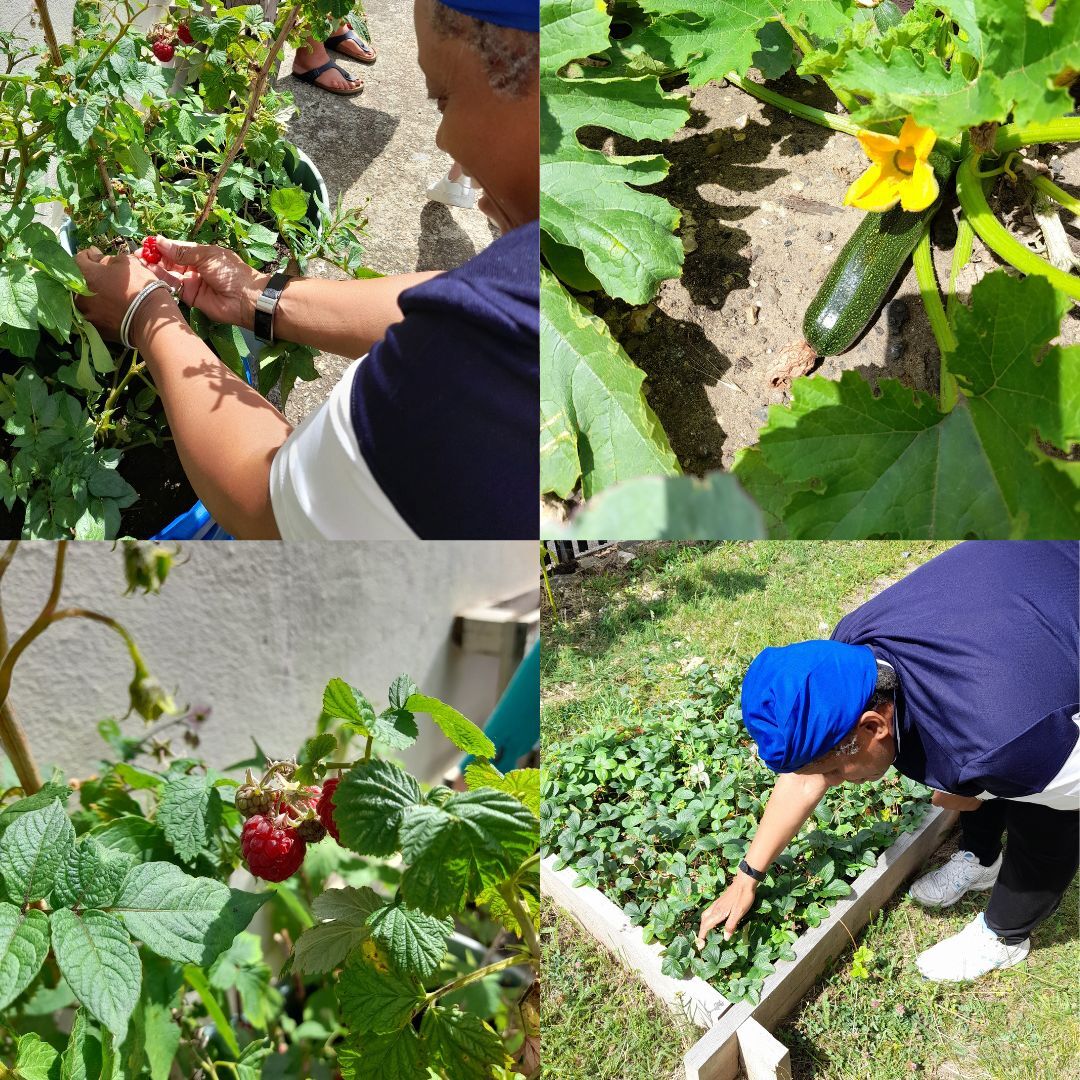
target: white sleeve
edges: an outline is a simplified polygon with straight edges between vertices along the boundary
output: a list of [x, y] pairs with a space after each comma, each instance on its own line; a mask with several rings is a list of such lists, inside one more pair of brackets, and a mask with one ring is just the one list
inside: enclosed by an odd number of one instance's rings
[[415, 535], [377, 483], [361, 453], [351, 419], [351, 395], [354, 377], [363, 357], [350, 366], [329, 397], [293, 431], [274, 457], [271, 468], [270, 489], [273, 512], [282, 540], [335, 539], [415, 539]]

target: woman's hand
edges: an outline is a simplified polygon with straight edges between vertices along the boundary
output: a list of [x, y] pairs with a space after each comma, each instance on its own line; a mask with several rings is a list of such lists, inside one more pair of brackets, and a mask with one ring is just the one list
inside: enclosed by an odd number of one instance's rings
[[216, 245], [199, 245], [157, 237], [161, 261], [152, 267], [159, 277], [171, 284], [180, 283], [182, 302], [198, 309], [214, 321], [253, 329], [255, 304], [271, 275], [258, 272], [233, 251]]
[[757, 882], [746, 874], [738, 872], [726, 891], [706, 909], [701, 918], [696, 943], [699, 949], [703, 947], [708, 933], [713, 929], [723, 923], [725, 940], [729, 940], [740, 922], [753, 905], [756, 896]]
[[952, 810], [965, 811], [971, 811], [979, 809], [983, 802], [975, 798], [962, 796], [935, 790], [932, 796], [932, 805]]
[[93, 295], [76, 295], [76, 306], [105, 338], [112, 341], [120, 341], [120, 325], [132, 301], [146, 285], [154, 282], [159, 277], [134, 255], [105, 256], [98, 248], [93, 247], [76, 253], [75, 259]]

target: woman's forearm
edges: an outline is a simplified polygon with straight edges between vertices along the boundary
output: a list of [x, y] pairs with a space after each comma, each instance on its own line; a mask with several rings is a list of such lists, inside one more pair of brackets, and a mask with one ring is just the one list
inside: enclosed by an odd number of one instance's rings
[[149, 296], [139, 313], [133, 339], [160, 394], [179, 456], [191, 485], [214, 519], [233, 535], [245, 539], [277, 539], [279, 535], [270, 502], [270, 467], [274, 456], [292, 429], [283, 416], [253, 388], [232, 373], [189, 328], [166, 293]]
[[[435, 276], [432, 272], [396, 275], [359, 281], [336, 281], [314, 278], [297, 278], [290, 282], [282, 292], [274, 318], [274, 336], [278, 339], [304, 345], [354, 359], [366, 354], [374, 343], [382, 339], [390, 325], [403, 319], [397, 300], [402, 292]], [[249, 313], [253, 322], [253, 310]]]
[[822, 775], [801, 775], [793, 773], [779, 774], [770, 794], [758, 828], [745, 857], [748, 864], [755, 869], [762, 870], [772, 863], [797, 833], [819, 804], [829, 785]]

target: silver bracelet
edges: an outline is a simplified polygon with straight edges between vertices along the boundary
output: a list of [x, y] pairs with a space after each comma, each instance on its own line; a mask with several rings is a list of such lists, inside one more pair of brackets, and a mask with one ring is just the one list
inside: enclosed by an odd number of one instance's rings
[[160, 280], [155, 280], [144, 287], [131, 302], [120, 325], [120, 340], [126, 348], [133, 349], [134, 345], [130, 342], [128, 335], [132, 321], [139, 307], [152, 292], [159, 288], [170, 288], [165, 282]]

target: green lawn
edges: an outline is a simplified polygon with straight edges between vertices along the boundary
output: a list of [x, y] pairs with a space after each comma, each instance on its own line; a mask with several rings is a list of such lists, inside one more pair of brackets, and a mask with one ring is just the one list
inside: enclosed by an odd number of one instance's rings
[[[557, 588], [558, 622], [545, 614], [541, 699], [544, 752], [592, 726], [627, 720], [644, 707], [681, 695], [682, 669], [694, 656], [739, 670], [761, 647], [828, 635], [841, 614], [950, 545], [924, 542], [687, 544], [650, 544], [631, 565], [591, 576], [577, 575]], [[896, 1080], [909, 1075], [934, 1080], [1054, 1080], [1080, 1074], [1078, 889], [1075, 883], [1060, 911], [1037, 931], [1028, 962], [969, 986], [942, 987], [920, 979], [913, 956], [959, 928], [985, 905], [986, 893], [975, 894], [944, 914], [925, 911], [903, 896], [896, 897], [858, 939], [875, 953], [867, 980], [853, 978], [849, 947], [776, 1033], [791, 1049], [796, 1080]], [[681, 1076], [681, 1057], [699, 1033], [667, 1014], [641, 983], [550, 905], [544, 907], [544, 1068], [560, 1080], [672, 1080]], [[953, 848], [949, 845], [930, 860], [939, 863]]]

